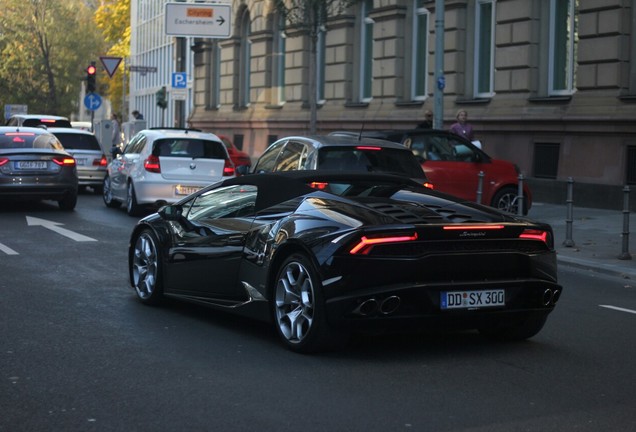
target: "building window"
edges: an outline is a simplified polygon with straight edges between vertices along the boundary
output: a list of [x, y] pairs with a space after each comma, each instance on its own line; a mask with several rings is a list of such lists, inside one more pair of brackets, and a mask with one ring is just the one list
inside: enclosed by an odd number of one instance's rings
[[557, 178], [558, 170], [560, 147], [559, 143], [535, 143], [534, 150], [533, 177], [540, 178], [555, 179]]
[[423, 7], [424, 0], [414, 0], [413, 28], [412, 61], [412, 75], [411, 96], [412, 100], [424, 100], [427, 95], [428, 57], [429, 11]]
[[273, 56], [273, 74], [272, 78], [273, 82], [273, 93], [274, 97], [273, 104], [280, 105], [285, 102], [285, 74], [286, 66], [285, 62], [286, 48], [286, 37], [284, 19], [282, 15], [280, 15], [275, 19], [276, 24], [274, 33]]
[[360, 82], [359, 93], [361, 102], [367, 102], [371, 100], [372, 96], [372, 87], [373, 75], [372, 71], [373, 61], [373, 30], [374, 20], [370, 17], [370, 13], [373, 8], [373, 0], [364, 0], [361, 5], [362, 9], [361, 15], [362, 19], [360, 30], [361, 49], [360, 56]]
[[575, 14], [575, 7], [578, 0], [550, 0], [550, 31], [548, 87], [550, 95], [571, 95], [575, 86], [575, 63], [577, 39], [577, 17]]
[[322, 27], [318, 33], [318, 37], [316, 49], [316, 68], [317, 72], [316, 77], [316, 90], [317, 94], [316, 101], [319, 103], [324, 103], [325, 99], [326, 56], [326, 30]]
[[636, 185], [636, 146], [631, 146], [627, 146], [627, 152], [626, 175], [626, 183], [629, 185]]
[[477, 98], [488, 98], [494, 95], [493, 89], [494, 73], [494, 35], [495, 13], [495, 0], [477, 0], [476, 5], [475, 45], [474, 66], [475, 71], [474, 78], [474, 96]]
[[214, 42], [211, 47], [208, 53], [208, 71], [206, 75], [208, 76], [208, 88], [206, 93], [207, 97], [206, 104], [208, 109], [217, 109], [220, 105], [220, 98], [221, 68], [221, 47], [218, 43]]
[[240, 37], [239, 60], [240, 64], [239, 71], [239, 92], [238, 96], [239, 108], [244, 108], [250, 105], [250, 98], [251, 50], [251, 44], [250, 37], [251, 33], [250, 28], [250, 15], [247, 7], [243, 12], [240, 23]]

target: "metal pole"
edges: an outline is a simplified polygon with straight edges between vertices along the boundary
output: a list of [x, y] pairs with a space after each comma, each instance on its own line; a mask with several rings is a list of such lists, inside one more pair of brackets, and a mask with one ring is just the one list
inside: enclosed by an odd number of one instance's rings
[[623, 190], [624, 195], [623, 216], [622, 248], [622, 253], [618, 258], [622, 260], [631, 260], [631, 256], [628, 250], [629, 248], [629, 219], [630, 215], [629, 206], [629, 196], [630, 190], [629, 186], [625, 186]]
[[444, 66], [444, 38], [445, 26], [444, 24], [445, 16], [444, 0], [436, 0], [435, 5], [435, 33], [436, 37], [435, 46], [435, 77], [436, 85], [434, 93], [434, 114], [433, 125], [434, 129], [443, 129], [443, 118], [444, 114], [443, 97], [443, 91], [445, 87]]
[[480, 171], [478, 174], [478, 184], [476, 201], [479, 205], [482, 202], [483, 186], [484, 172]]
[[523, 174], [519, 174], [518, 179], [518, 185], [517, 206], [517, 215], [522, 216], [524, 215], [524, 204], [523, 183], [523, 178], [524, 180]]
[[566, 206], [567, 210], [566, 223], [566, 238], [562, 245], [568, 247], [574, 247], [575, 244], [572, 238], [573, 211], [573, 181], [572, 177], [568, 177], [567, 192]]

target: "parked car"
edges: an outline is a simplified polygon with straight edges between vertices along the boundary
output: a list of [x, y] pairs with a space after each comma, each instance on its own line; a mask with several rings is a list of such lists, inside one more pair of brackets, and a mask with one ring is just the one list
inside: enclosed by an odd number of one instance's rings
[[108, 162], [106, 157], [95, 135], [91, 132], [74, 128], [49, 128], [49, 132], [55, 135], [61, 142], [65, 150], [69, 152], [76, 160], [80, 188], [90, 187], [98, 194], [102, 194], [103, 183], [106, 173], [106, 169]]
[[72, 127], [71, 123], [67, 117], [42, 114], [15, 114], [8, 119], [6, 123], [7, 126], [19, 126], [36, 127], [40, 126], [49, 127], [65, 127], [70, 128]]
[[312, 352], [341, 346], [352, 331], [409, 331], [419, 328], [477, 329], [487, 337], [505, 341], [530, 338], [540, 332], [563, 290], [558, 283], [553, 233], [550, 226], [431, 190], [408, 178], [389, 174], [303, 170], [235, 177], [205, 188], [140, 220], [133, 230], [129, 241], [128, 262], [130, 283], [141, 303], [157, 304], [166, 296], [271, 322], [284, 345], [295, 352]]
[[382, 172], [408, 176], [428, 186], [432, 187], [419, 163], [412, 153], [402, 145], [388, 141], [368, 138], [360, 139], [347, 136], [291, 136], [280, 139], [269, 146], [258, 159], [252, 172], [263, 173], [296, 170], [325, 170], [375, 172]]
[[72, 155], [65, 151], [61, 143], [54, 135], [42, 128], [0, 126], [0, 198], [35, 200], [56, 200], [60, 209], [69, 211], [74, 209], [77, 203], [78, 181], [76, 162]]
[[118, 155], [109, 163], [103, 185], [103, 200], [108, 207], [116, 208], [125, 203], [128, 214], [134, 216], [141, 214], [145, 207], [152, 205], [158, 207], [165, 204], [174, 202], [212, 183], [235, 176], [235, 168], [223, 143], [218, 136], [193, 129], [152, 128], [141, 131], [134, 135], [125, 147], [122, 154]]
[[[416, 129], [412, 130], [384, 130], [356, 132], [350, 131], [332, 132], [337, 136], [360, 136], [384, 139], [400, 143], [411, 149], [421, 163], [427, 177], [435, 186], [436, 190], [448, 193], [467, 200], [476, 201], [480, 177], [478, 173], [483, 172], [481, 203], [516, 214], [519, 200], [518, 196], [519, 168], [511, 162], [495, 159], [466, 139], [446, 131], [431, 129]], [[532, 204], [532, 195], [528, 185], [523, 183], [523, 214], [527, 214]]]
[[[245, 152], [237, 148], [229, 137], [225, 135], [218, 135], [225, 145], [228, 151], [228, 153], [237, 171], [242, 171], [245, 173], [247, 173], [251, 167], [251, 159], [249, 155]], [[244, 168], [238, 169], [241, 167], [246, 167]]]

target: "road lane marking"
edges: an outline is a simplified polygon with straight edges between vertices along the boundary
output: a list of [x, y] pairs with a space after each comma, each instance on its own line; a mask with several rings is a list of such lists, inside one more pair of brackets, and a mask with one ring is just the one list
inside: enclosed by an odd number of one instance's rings
[[74, 232], [59, 226], [64, 224], [33, 217], [26, 216], [28, 226], [41, 226], [73, 240], [79, 242], [94, 241], [98, 240]]
[[598, 305], [601, 307], [615, 310], [629, 313], [636, 314], [636, 310], [634, 310], [618, 307], [610, 305]]
[[0, 244], [0, 251], [1, 251], [8, 255], [18, 255], [20, 254], [16, 251], [1, 243]]

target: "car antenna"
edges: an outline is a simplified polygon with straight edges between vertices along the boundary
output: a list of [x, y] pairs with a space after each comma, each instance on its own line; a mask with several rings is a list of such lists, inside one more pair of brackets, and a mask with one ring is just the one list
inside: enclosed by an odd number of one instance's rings
[[363, 121], [361, 126], [358, 138], [358, 141], [361, 141], [362, 135], [364, 128], [364, 121]]

